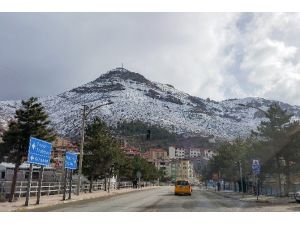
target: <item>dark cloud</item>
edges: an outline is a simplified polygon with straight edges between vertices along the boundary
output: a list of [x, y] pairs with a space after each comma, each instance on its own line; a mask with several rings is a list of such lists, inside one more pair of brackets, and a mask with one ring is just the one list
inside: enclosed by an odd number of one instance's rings
[[147, 58], [151, 53], [164, 46], [184, 40], [183, 34], [176, 35], [177, 25], [174, 15], [154, 14], [104, 13], [91, 14], [77, 13], [1, 13], [0, 18], [1, 33], [0, 38], [0, 76], [1, 80], [0, 89], [0, 100], [24, 98], [34, 95], [53, 95], [89, 81], [98, 75], [124, 63], [134, 70], [136, 59]]
[[[298, 50], [300, 46], [298, 35], [299, 27], [299, 14], [205, 13], [0, 13], [0, 100], [18, 99], [33, 96], [55, 95], [93, 80], [103, 73], [124, 63], [127, 69], [141, 73], [151, 80], [174, 85], [178, 89], [205, 98], [209, 97], [218, 100], [238, 97], [255, 96], [272, 98], [300, 105], [298, 90], [300, 65], [299, 60], [300, 54]], [[273, 84], [275, 79], [277, 85]]]

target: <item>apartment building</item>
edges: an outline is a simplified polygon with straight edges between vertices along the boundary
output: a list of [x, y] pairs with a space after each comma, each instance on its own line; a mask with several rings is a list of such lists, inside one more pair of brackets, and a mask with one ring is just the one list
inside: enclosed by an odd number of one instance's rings
[[190, 160], [186, 159], [179, 159], [175, 160], [172, 160], [170, 163], [170, 176], [173, 182], [174, 181], [181, 179], [188, 180], [193, 183], [196, 177], [194, 176], [196, 175], [194, 169], [193, 164]]
[[187, 153], [186, 156], [187, 154], [189, 158], [195, 158], [200, 157], [202, 156], [202, 152], [200, 148], [189, 148], [191, 149], [187, 149], [189, 150], [185, 152]]
[[52, 164], [53, 167], [62, 169], [64, 164], [64, 160], [65, 154], [66, 151], [79, 152], [79, 149], [77, 145], [72, 144], [72, 143], [69, 139], [57, 137], [53, 143], [52, 144], [52, 150], [51, 154]]
[[168, 156], [168, 152], [165, 150], [161, 148], [151, 148], [147, 153], [148, 157], [148, 161], [154, 164], [157, 169], [163, 171], [165, 176], [170, 176], [169, 171], [170, 171], [169, 166], [170, 168], [170, 160]]
[[123, 147], [123, 152], [128, 156], [132, 158], [135, 157], [141, 157], [142, 155], [142, 154], [139, 148], [133, 147], [125, 147], [124, 149]]
[[170, 146], [169, 149], [169, 158], [172, 159], [178, 159], [191, 158], [195, 158], [202, 157], [206, 159], [206, 160], [210, 160], [216, 153], [214, 150], [202, 148], [181, 148], [173, 146]]
[[169, 149], [169, 158], [172, 159], [177, 159], [181, 158], [182, 159], [186, 157], [186, 149], [182, 148], [179, 148], [174, 146], [170, 146]]
[[217, 154], [214, 150], [210, 149], [201, 149], [202, 155], [204, 159], [209, 160], [213, 158], [213, 156], [215, 156]]

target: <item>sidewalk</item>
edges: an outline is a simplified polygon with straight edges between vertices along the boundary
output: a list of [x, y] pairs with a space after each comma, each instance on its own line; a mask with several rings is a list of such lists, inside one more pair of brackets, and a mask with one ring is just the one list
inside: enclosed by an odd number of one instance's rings
[[230, 198], [246, 202], [267, 203], [274, 204], [286, 204], [291, 202], [295, 202], [294, 198], [290, 197], [279, 197], [262, 195], [258, 196], [258, 200], [257, 201], [257, 196], [244, 193], [244, 198], [242, 194], [243, 193], [231, 191], [225, 190], [226, 191], [221, 191], [207, 190], [223, 197]]
[[[46, 207], [58, 205], [65, 204], [72, 202], [76, 202], [78, 201], [99, 198], [104, 198], [128, 193], [137, 191], [150, 190], [148, 189], [158, 188], [158, 186], [154, 186], [150, 187], [145, 187], [141, 189], [123, 188], [125, 189], [115, 190], [117, 189], [110, 190], [110, 194], [102, 190], [91, 192], [93, 193], [80, 193], [80, 195], [79, 196], [72, 194], [72, 199], [68, 200], [62, 201], [63, 195], [61, 194], [59, 195], [41, 196], [40, 202], [39, 206], [35, 204], [36, 200], [36, 196], [31, 197], [29, 202], [29, 206], [27, 207], [24, 206], [25, 201], [25, 197], [23, 197], [16, 200], [18, 201], [12, 202], [0, 202], [0, 212], [1, 212], [24, 211], [32, 209], [36, 209]], [[66, 198], [68, 198], [68, 194], [67, 193]]]

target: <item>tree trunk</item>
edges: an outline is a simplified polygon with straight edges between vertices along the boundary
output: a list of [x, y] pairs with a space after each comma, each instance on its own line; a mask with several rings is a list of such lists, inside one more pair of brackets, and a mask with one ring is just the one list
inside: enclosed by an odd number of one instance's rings
[[11, 187], [9, 199], [9, 202], [12, 202], [13, 201], [16, 187], [17, 176], [18, 170], [19, 172], [20, 163], [16, 163], [15, 165], [13, 177]]
[[94, 178], [92, 174], [90, 180], [89, 193], [92, 193], [93, 183], [93, 178]]
[[105, 174], [104, 185], [104, 191], [107, 191], [107, 178]]

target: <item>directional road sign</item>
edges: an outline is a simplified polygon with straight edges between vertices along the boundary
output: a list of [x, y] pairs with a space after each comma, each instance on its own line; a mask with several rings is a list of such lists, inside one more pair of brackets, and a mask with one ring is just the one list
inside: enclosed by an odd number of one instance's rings
[[50, 164], [51, 152], [52, 148], [52, 144], [48, 142], [35, 138], [31, 137], [30, 140], [29, 144], [28, 159], [28, 163], [30, 163], [40, 165], [47, 166]]
[[252, 167], [252, 172], [255, 174], [259, 174], [260, 172], [260, 167], [259, 160], [253, 160]]
[[77, 169], [77, 156], [78, 154], [71, 152], [66, 152], [65, 161], [65, 167], [66, 169], [70, 169], [74, 170]]

